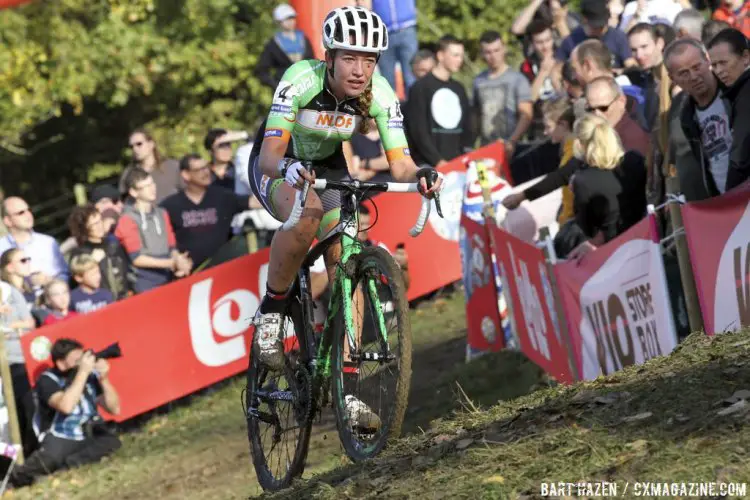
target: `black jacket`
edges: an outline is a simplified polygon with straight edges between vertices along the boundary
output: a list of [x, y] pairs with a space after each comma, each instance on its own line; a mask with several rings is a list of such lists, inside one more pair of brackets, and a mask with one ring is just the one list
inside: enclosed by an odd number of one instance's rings
[[644, 70], [633, 68], [625, 70], [623, 74], [628, 77], [632, 85], [642, 88], [645, 101], [643, 107], [643, 122], [640, 123], [648, 132], [653, 131], [656, 126], [659, 112], [659, 104], [660, 100], [658, 92], [660, 81], [654, 74], [654, 70]]
[[574, 209], [577, 223], [588, 237], [592, 237], [602, 230], [607, 242], [639, 222], [646, 214], [646, 173], [645, 160], [642, 155], [634, 151], [627, 151], [621, 162], [614, 170], [605, 170], [586, 166], [582, 161], [575, 158], [571, 160], [563, 167], [552, 172], [539, 182], [523, 191], [527, 199], [531, 201], [560, 187], [568, 184], [573, 176]]
[[[717, 196], [721, 194], [716, 185], [713, 176], [710, 171], [710, 163], [703, 146], [701, 139], [701, 132], [696, 117], [696, 102], [692, 96], [688, 96], [683, 105], [680, 120], [682, 128], [689, 142], [693, 155], [699, 162], [704, 184], [710, 196]], [[730, 120], [730, 129], [732, 125], [732, 106], [730, 101], [726, 97], [721, 97]], [[719, 92], [721, 92], [721, 83], [717, 81], [719, 84]]]
[[129, 264], [128, 256], [118, 240], [109, 235], [100, 243], [85, 242], [72, 250], [70, 256], [71, 260], [75, 257], [81, 255], [91, 255], [98, 249], [104, 251], [105, 256], [99, 263], [102, 278], [101, 287], [112, 292], [116, 301], [125, 298], [132, 287], [128, 278]]
[[746, 70], [732, 86], [724, 90], [724, 97], [730, 101], [730, 123], [733, 138], [726, 189], [729, 190], [745, 182], [750, 176], [750, 116], [745, 117], [750, 111], [750, 70]]
[[[255, 74], [262, 83], [275, 90], [279, 83], [284, 73], [293, 63], [293, 62], [277, 43], [274, 36], [267, 43], [257, 62], [255, 70]], [[305, 51], [301, 60], [313, 59], [315, 58], [312, 47], [308, 39], [305, 37]]]

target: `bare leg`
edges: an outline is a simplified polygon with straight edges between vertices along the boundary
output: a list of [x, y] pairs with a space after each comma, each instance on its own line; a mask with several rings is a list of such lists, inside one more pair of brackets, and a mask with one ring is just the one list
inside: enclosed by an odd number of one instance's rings
[[[269, 288], [279, 292], [284, 292], [290, 287], [308, 251], [318, 229], [323, 213], [321, 202], [315, 191], [309, 190], [303, 214], [298, 224], [289, 231], [277, 231], [272, 239], [267, 283]], [[296, 194], [296, 190], [287, 184], [283, 184], [276, 189], [273, 198], [273, 203], [275, 208], [282, 220], [286, 220], [291, 212]]]
[[[254, 340], [257, 344], [260, 363], [273, 370], [280, 370], [285, 366], [285, 360], [281, 330], [283, 325], [281, 317], [285, 310], [287, 293], [297, 274], [319, 226], [323, 214], [321, 202], [317, 194], [311, 190], [308, 194], [302, 216], [296, 226], [287, 231], [277, 231], [272, 240], [268, 272], [267, 289], [259, 308], [260, 315], [257, 319]], [[287, 220], [294, 205], [297, 190], [286, 184], [281, 184], [272, 193], [272, 202], [277, 214], [281, 220]]]

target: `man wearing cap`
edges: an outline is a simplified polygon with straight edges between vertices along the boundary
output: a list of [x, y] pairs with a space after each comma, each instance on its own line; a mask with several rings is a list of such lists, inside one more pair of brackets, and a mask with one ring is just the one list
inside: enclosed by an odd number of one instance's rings
[[273, 20], [279, 24], [280, 29], [266, 45], [257, 63], [255, 73], [258, 79], [270, 88], [275, 90], [285, 71], [293, 64], [301, 60], [313, 59], [314, 55], [311, 44], [302, 31], [296, 29], [296, 20], [297, 14], [294, 8], [287, 4], [280, 4], [273, 10]]
[[576, 46], [589, 39], [598, 39], [608, 47], [613, 56], [613, 67], [618, 68], [638, 65], [633, 57], [626, 34], [617, 28], [608, 27], [610, 15], [608, 4], [602, 0], [582, 0], [580, 5], [582, 20], [582, 24], [571, 32], [569, 36], [565, 38], [556, 52], [555, 56], [560, 66], [569, 59]]
[[118, 214], [122, 212], [122, 203], [119, 191], [114, 185], [105, 184], [95, 187], [92, 191], [90, 197], [90, 201], [102, 215], [106, 211], [111, 209], [118, 213]]

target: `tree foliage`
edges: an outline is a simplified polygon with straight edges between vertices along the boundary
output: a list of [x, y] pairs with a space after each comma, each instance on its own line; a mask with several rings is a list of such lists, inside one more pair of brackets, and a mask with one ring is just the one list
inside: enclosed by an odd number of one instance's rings
[[[6, 191], [19, 192], [33, 202], [55, 196], [77, 182], [87, 182], [116, 173], [127, 161], [126, 143], [128, 131], [143, 125], [152, 130], [161, 147], [171, 156], [202, 150], [202, 139], [207, 129], [214, 126], [253, 130], [270, 104], [271, 90], [262, 86], [252, 72], [259, 55], [275, 28], [270, 16], [274, 2], [263, 0], [35, 0], [21, 8], [0, 11], [0, 183]], [[446, 32], [474, 42], [485, 29], [496, 29], [508, 35], [513, 16], [525, 2], [521, 0], [418, 0], [420, 42], [430, 44]], [[470, 53], [476, 54], [476, 43], [469, 43]]]
[[500, 32], [506, 43], [512, 44], [516, 42], [515, 37], [509, 32], [514, 18], [528, 2], [527, 0], [417, 0], [419, 15], [419, 35], [421, 43], [434, 43], [445, 34], [452, 34], [466, 43], [469, 54], [476, 56], [478, 49], [478, 39], [484, 31], [491, 30]]
[[161, 146], [173, 156], [202, 148], [202, 137], [212, 125], [249, 128], [269, 102], [272, 91], [263, 87], [252, 73], [259, 54], [274, 29], [267, 1], [259, 0], [109, 0], [37, 0], [22, 8], [0, 12], [0, 155], [2, 183], [6, 190], [20, 190], [35, 200], [58, 193], [76, 181], [89, 181], [118, 169], [125, 162], [124, 151], [129, 130], [144, 125], [153, 130]]

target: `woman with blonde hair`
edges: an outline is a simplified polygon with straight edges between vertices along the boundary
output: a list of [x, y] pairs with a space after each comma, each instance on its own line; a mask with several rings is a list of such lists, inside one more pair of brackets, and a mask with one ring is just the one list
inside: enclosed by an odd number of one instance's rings
[[575, 155], [580, 163], [568, 181], [573, 193], [575, 218], [566, 232], [562, 230], [555, 239], [555, 247], [560, 257], [579, 258], [588, 251], [611, 240], [641, 220], [645, 214], [646, 204], [645, 192], [646, 170], [643, 156], [636, 152], [625, 152], [618, 135], [612, 126], [603, 118], [587, 113], [574, 124], [575, 143], [574, 147]]

